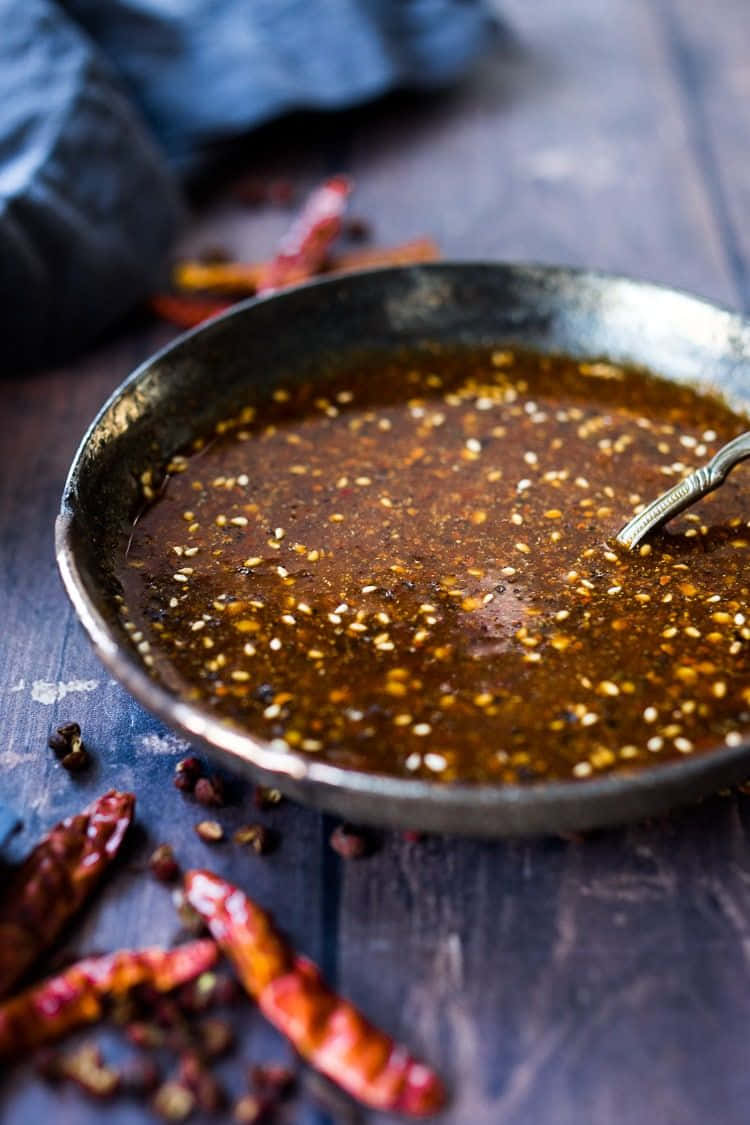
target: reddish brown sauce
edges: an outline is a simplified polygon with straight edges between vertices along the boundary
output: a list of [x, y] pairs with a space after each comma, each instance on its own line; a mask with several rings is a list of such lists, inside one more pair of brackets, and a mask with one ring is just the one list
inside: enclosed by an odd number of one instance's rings
[[740, 468], [723, 487], [631, 557], [612, 548], [610, 539], [638, 507], [702, 462], [749, 423], [716, 398], [610, 364], [503, 351], [443, 352], [433, 349], [354, 365], [314, 384], [290, 384], [221, 425], [193, 456], [174, 458], [166, 486], [138, 519], [121, 573], [126, 624], [155, 677], [241, 727], [329, 761], [366, 770], [447, 780], [522, 782], [636, 769], [741, 740], [739, 731], [750, 728], [749, 645], [750, 472]]

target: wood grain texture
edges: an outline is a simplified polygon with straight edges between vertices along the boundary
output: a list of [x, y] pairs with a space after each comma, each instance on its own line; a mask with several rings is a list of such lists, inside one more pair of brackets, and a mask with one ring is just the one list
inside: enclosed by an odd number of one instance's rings
[[[385, 833], [374, 857], [346, 865], [326, 845], [332, 821], [288, 803], [259, 817], [245, 785], [234, 782], [231, 805], [219, 815], [228, 827], [261, 818], [281, 834], [278, 851], [262, 859], [228, 844], [209, 851], [192, 832], [203, 812], [173, 789], [170, 775], [185, 746], [128, 698], [95, 660], [65, 600], [53, 563], [52, 525], [67, 465], [84, 427], [109, 390], [168, 336], [163, 328], [134, 328], [70, 368], [0, 383], [0, 714], [0, 797], [23, 813], [26, 828], [12, 846], [19, 856], [45, 828], [110, 785], [136, 789], [140, 831], [114, 876], [69, 936], [69, 948], [82, 952], [172, 939], [178, 929], [169, 894], [141, 870], [151, 846], [168, 839], [185, 865], [210, 864], [254, 894], [341, 990], [445, 1072], [454, 1096], [443, 1120], [453, 1125], [700, 1125], [746, 1125], [750, 1100], [747, 1036], [750, 1011], [750, 798], [728, 794], [656, 822], [573, 840], [486, 843], [434, 838], [418, 844]], [[748, 307], [747, 167], [748, 15], [745, 0], [720, 0], [711, 8], [684, 0], [535, 0], [504, 0], [502, 9], [513, 32], [460, 89], [431, 99], [399, 98], [353, 114], [292, 120], [251, 140], [253, 172], [290, 175], [303, 187], [342, 166], [357, 178], [356, 211], [372, 219], [383, 244], [430, 233], [454, 256], [522, 258], [585, 264], [654, 278]], [[72, 1090], [50, 1091], [22, 1067], [0, 1078], [0, 1121], [15, 1125], [99, 1123], [105, 1115]], [[198, 214], [182, 245], [186, 251], [223, 241], [254, 260], [270, 251], [287, 218], [278, 210], [247, 211], [222, 200]], [[44, 746], [50, 725], [76, 717], [97, 760], [93, 772], [72, 781]], [[311, 1089], [287, 1114], [288, 1125], [327, 1125], [364, 1119], [341, 1102], [320, 1105]], [[285, 1057], [279, 1039], [249, 1007], [245, 1013], [241, 1058]], [[124, 1100], [107, 1111], [106, 1120], [134, 1125], [150, 1120], [144, 1109]], [[227, 1069], [237, 1089], [241, 1067]]]

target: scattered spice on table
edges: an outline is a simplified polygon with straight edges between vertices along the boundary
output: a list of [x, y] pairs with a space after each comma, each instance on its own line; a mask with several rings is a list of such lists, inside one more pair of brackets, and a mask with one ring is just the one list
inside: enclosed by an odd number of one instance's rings
[[295, 953], [275, 929], [271, 917], [234, 886], [208, 871], [190, 871], [185, 878], [186, 898], [203, 917], [209, 929], [237, 971], [244, 986], [266, 1016], [289, 1039], [305, 1059], [358, 1100], [375, 1108], [419, 1116], [435, 1112], [443, 1104], [444, 1091], [436, 1074], [371, 1024], [353, 1006], [330, 990], [313, 964]]
[[254, 789], [253, 796], [254, 803], [259, 810], [266, 810], [274, 807], [280, 804], [283, 800], [283, 796], [280, 790], [257, 785]]
[[57, 726], [54, 731], [50, 733], [48, 740], [49, 747], [53, 750], [60, 761], [61, 766], [69, 772], [74, 773], [81, 772], [90, 766], [91, 760], [90, 755], [83, 743], [79, 724], [75, 722], [66, 722]]
[[224, 841], [224, 831], [220, 823], [214, 820], [204, 820], [195, 825], [195, 830], [200, 839], [206, 843], [218, 843]]
[[221, 778], [215, 775], [210, 776], [201, 777], [196, 781], [193, 792], [198, 803], [208, 807], [222, 807], [225, 803], [225, 791], [224, 784]]
[[84, 1044], [71, 1052], [58, 1055], [48, 1076], [56, 1080], [68, 1079], [76, 1084], [87, 1094], [98, 1099], [109, 1099], [121, 1088], [121, 1076], [118, 1070], [106, 1064], [98, 1047], [91, 1044]]
[[0, 1005], [0, 1057], [10, 1057], [60, 1038], [77, 1027], [100, 1021], [107, 1005], [113, 998], [121, 997], [137, 986], [147, 984], [157, 992], [167, 992], [199, 975], [216, 963], [217, 951], [214, 941], [203, 939], [170, 950], [152, 949], [119, 952], [85, 959], [74, 964], [60, 974], [33, 986]]
[[249, 846], [258, 854], [265, 854], [272, 849], [273, 838], [269, 829], [260, 824], [240, 826], [233, 834], [233, 842], [243, 846]]
[[78, 911], [118, 852], [133, 816], [135, 801], [133, 794], [111, 790], [98, 798], [81, 813], [63, 820], [38, 844], [11, 878], [0, 901], [0, 997], [5, 996], [42, 952], [52, 945], [70, 918]]
[[179, 874], [179, 867], [172, 847], [167, 844], [162, 844], [155, 849], [149, 858], [149, 868], [152, 874], [158, 881], [166, 883], [174, 882]]
[[175, 768], [175, 774], [174, 781], [175, 787], [184, 792], [191, 793], [194, 791], [196, 783], [203, 775], [204, 770], [201, 762], [196, 756], [189, 756], [179, 761]]
[[330, 845], [335, 852], [344, 859], [353, 859], [360, 858], [366, 855], [370, 849], [370, 842], [366, 834], [350, 825], [344, 823], [335, 828], [330, 837]]

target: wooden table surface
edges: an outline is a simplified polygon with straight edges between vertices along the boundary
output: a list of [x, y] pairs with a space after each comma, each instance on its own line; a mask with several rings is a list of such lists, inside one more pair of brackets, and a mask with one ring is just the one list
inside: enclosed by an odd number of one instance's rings
[[[265, 859], [229, 844], [210, 851], [192, 832], [201, 811], [172, 788], [172, 772], [185, 746], [131, 700], [97, 663], [63, 593], [53, 560], [52, 525], [67, 465], [88, 419], [124, 375], [170, 335], [144, 321], [67, 368], [0, 382], [0, 619], [2, 623], [0, 793], [25, 819], [13, 850], [20, 856], [43, 829], [110, 785], [137, 791], [140, 834], [128, 857], [70, 934], [70, 949], [96, 950], [170, 940], [178, 928], [168, 892], [141, 871], [151, 846], [169, 839], [185, 865], [210, 864], [249, 889], [341, 989], [442, 1070], [453, 1093], [444, 1121], [457, 1125], [747, 1125], [750, 1112], [750, 796], [724, 794], [659, 821], [573, 840], [478, 842], [433, 838], [419, 844], [385, 833], [375, 856], [344, 863], [328, 847], [332, 819], [287, 803], [261, 817], [280, 832], [279, 848]], [[684, 287], [748, 311], [750, 296], [750, 11], [745, 0], [534, 0], [502, 0], [510, 32], [463, 87], [431, 99], [403, 98], [341, 116], [297, 120], [248, 139], [245, 163], [261, 175], [288, 174], [304, 188], [336, 169], [350, 170], [357, 179], [356, 212], [372, 218], [381, 244], [431, 233], [448, 256], [536, 260], [591, 265]], [[21, 1066], [1, 1080], [0, 1113], [3, 1123], [150, 1121], [146, 1109], [125, 1099], [105, 1111], [70, 1088], [52, 1091]], [[194, 218], [184, 244], [193, 249], [221, 240], [252, 259], [268, 254], [288, 219], [282, 211], [241, 209], [219, 197]], [[50, 725], [69, 716], [79, 721], [97, 760], [92, 772], [71, 780], [44, 746]], [[287, 1048], [248, 1005], [240, 1058], [285, 1058]], [[284, 1120], [300, 1125], [361, 1120], [344, 1105], [325, 1106], [307, 1086]], [[219, 814], [229, 827], [254, 819], [248, 786], [236, 783], [232, 805]], [[225, 1071], [237, 1087], [243, 1068], [236, 1059]]]

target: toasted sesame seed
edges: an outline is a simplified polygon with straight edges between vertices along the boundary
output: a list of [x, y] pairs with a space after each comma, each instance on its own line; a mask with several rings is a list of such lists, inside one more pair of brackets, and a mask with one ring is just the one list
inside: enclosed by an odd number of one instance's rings
[[608, 696], [616, 696], [620, 694], [620, 689], [613, 681], [604, 680], [599, 683], [598, 688], [599, 693]]
[[431, 770], [435, 772], [440, 772], [445, 769], [448, 763], [444, 755], [434, 752], [428, 752], [424, 757], [424, 764]]

